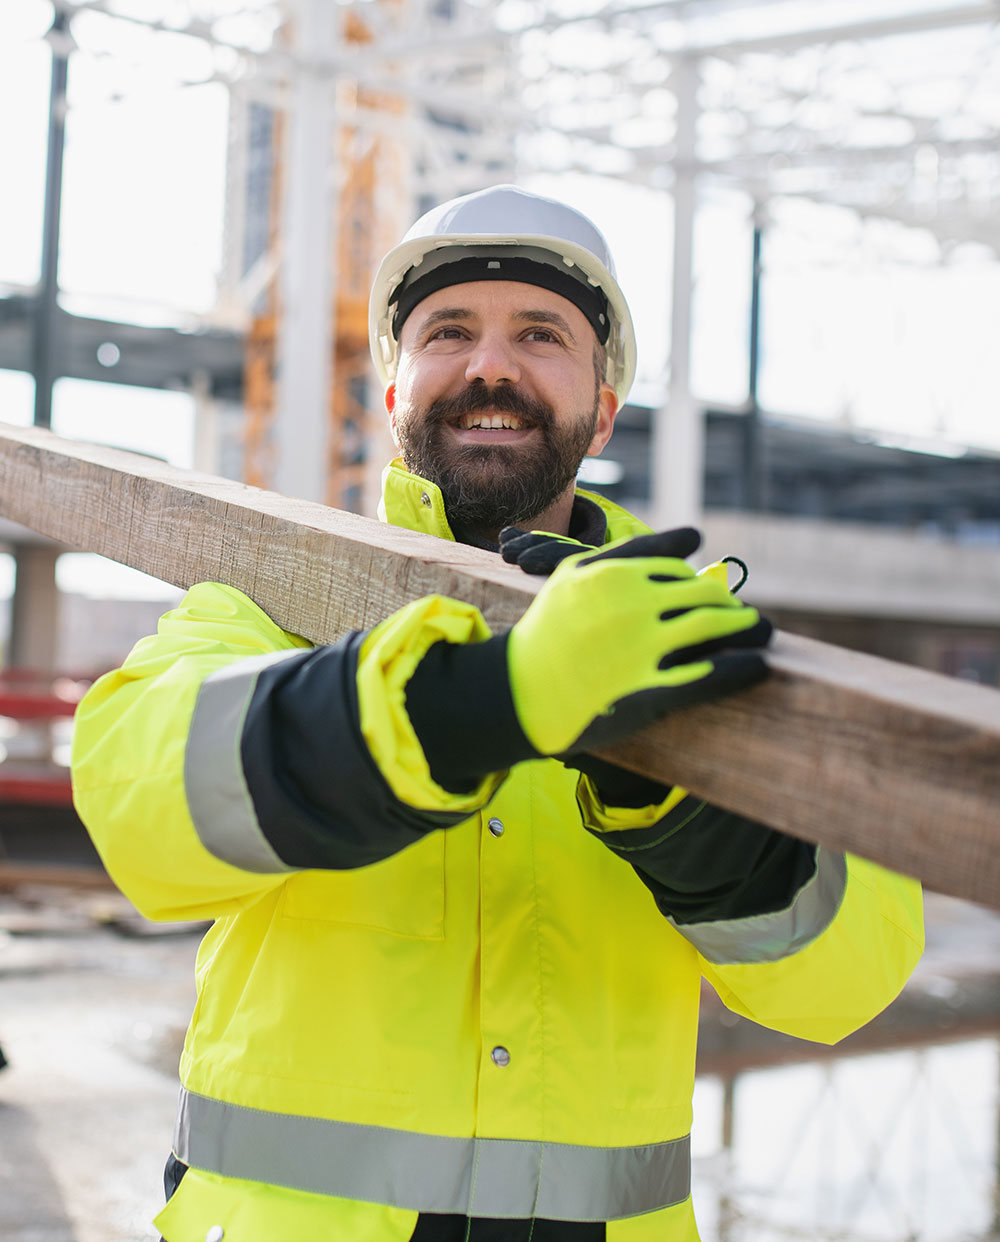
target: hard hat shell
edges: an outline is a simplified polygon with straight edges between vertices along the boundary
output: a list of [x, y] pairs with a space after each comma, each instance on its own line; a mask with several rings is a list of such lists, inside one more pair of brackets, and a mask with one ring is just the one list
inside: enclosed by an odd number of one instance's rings
[[384, 386], [394, 380], [398, 359], [398, 344], [393, 329], [393, 299], [405, 277], [435, 251], [445, 248], [506, 246], [546, 251], [574, 275], [601, 290], [607, 299], [611, 322], [607, 346], [607, 382], [614, 388], [622, 405], [633, 381], [636, 364], [636, 344], [632, 317], [617, 280], [614, 264], [605, 237], [585, 215], [558, 201], [531, 193], [513, 185], [499, 185], [446, 202], [428, 211], [414, 223], [401, 242], [386, 255], [376, 273], [369, 302], [369, 340], [375, 368]]

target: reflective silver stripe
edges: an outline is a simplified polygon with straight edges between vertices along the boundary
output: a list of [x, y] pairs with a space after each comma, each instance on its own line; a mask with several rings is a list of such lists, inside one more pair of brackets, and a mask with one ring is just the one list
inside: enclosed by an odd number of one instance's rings
[[447, 1137], [237, 1107], [183, 1090], [173, 1150], [184, 1163], [225, 1176], [422, 1211], [487, 1217], [606, 1221], [645, 1213], [684, 1201], [690, 1193], [690, 1144], [688, 1136], [668, 1142], [632, 1147], [603, 1148], [558, 1143]]
[[740, 919], [680, 925], [674, 924], [679, 932], [709, 961], [716, 964], [762, 963], [776, 961], [797, 951], [814, 939], [831, 923], [841, 905], [847, 881], [846, 861], [843, 854], [818, 848], [815, 873], [797, 893], [791, 905], [785, 909], [762, 915]]
[[293, 871], [274, 852], [260, 828], [244, 776], [240, 748], [246, 714], [261, 671], [279, 661], [301, 653], [300, 647], [246, 658], [211, 674], [200, 687], [188, 736], [184, 765], [185, 788], [189, 811], [201, 842], [212, 855], [247, 871], [266, 874]]

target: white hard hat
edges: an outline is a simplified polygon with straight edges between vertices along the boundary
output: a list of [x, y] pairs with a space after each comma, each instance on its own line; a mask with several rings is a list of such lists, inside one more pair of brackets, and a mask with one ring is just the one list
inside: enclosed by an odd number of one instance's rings
[[585, 314], [608, 353], [606, 377], [623, 403], [634, 379], [636, 360], [634, 327], [605, 238], [587, 217], [562, 203], [510, 185], [499, 185], [444, 203], [423, 215], [382, 262], [374, 279], [369, 306], [369, 338], [374, 365], [383, 385], [394, 380], [398, 358], [398, 331], [417, 302], [437, 290], [455, 284], [487, 279], [514, 280], [546, 287], [573, 302]]

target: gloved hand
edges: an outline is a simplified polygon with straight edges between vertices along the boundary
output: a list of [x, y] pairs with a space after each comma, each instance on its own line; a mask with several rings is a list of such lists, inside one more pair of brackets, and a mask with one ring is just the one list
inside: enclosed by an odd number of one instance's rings
[[[507, 563], [515, 564], [525, 572], [533, 575], [548, 576], [563, 560], [579, 552], [587, 550], [588, 545], [566, 536], [537, 531], [527, 532], [517, 526], [508, 526], [499, 531], [500, 554]], [[739, 581], [729, 588], [732, 594], [738, 594], [750, 575], [747, 566], [740, 558], [730, 555], [710, 565], [704, 567], [697, 573], [712, 575], [728, 586], [728, 563], [736, 564], [742, 573]], [[687, 546], [688, 528], [680, 528], [663, 534], [678, 536], [678, 547]], [[680, 551], [675, 554], [683, 557], [688, 554]], [[665, 551], [663, 555], [675, 555]]]
[[536, 531], [527, 532], [515, 526], [502, 528], [499, 534], [500, 554], [507, 563], [515, 564], [527, 573], [535, 575], [549, 575], [566, 558], [587, 549], [587, 545], [569, 537]]
[[507, 663], [511, 692], [521, 729], [537, 752], [548, 755], [610, 744], [677, 708], [705, 702], [754, 684], [768, 673], [758, 649], [767, 643], [772, 629], [769, 621], [731, 596], [724, 584], [710, 577], [698, 578], [682, 558], [692, 554], [701, 542], [697, 531], [682, 529], [625, 540], [594, 552], [584, 551], [565, 557], [508, 636]]
[[[662, 802], [670, 792], [670, 787], [643, 777], [591, 754], [578, 751], [558, 756], [565, 765], [587, 775], [605, 803], [618, 807], [640, 807]], [[515, 564], [528, 574], [549, 575], [564, 560], [577, 553], [587, 550], [587, 546], [566, 536], [537, 531], [527, 532], [515, 526], [502, 529], [499, 536], [501, 556], [509, 563]], [[677, 539], [673, 549], [663, 548], [663, 554], [685, 556], [691, 544], [691, 535], [688, 528], [670, 532]], [[714, 575], [718, 581], [727, 584], [728, 576], [725, 564], [719, 563], [698, 572]], [[730, 590], [735, 594], [746, 579], [746, 566], [739, 562], [744, 575], [738, 585]]]

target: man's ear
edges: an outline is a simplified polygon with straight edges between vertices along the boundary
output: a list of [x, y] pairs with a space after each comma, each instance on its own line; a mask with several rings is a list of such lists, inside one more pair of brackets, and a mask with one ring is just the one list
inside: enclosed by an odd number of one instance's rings
[[597, 420], [593, 437], [586, 452], [587, 457], [599, 455], [611, 437], [618, 408], [617, 396], [613, 388], [607, 383], [602, 383], [598, 396], [598, 405]]
[[396, 388], [395, 383], [390, 383], [387, 387], [384, 394], [384, 404], [390, 420], [390, 428], [393, 439], [397, 447], [399, 446], [399, 440], [396, 429]]

